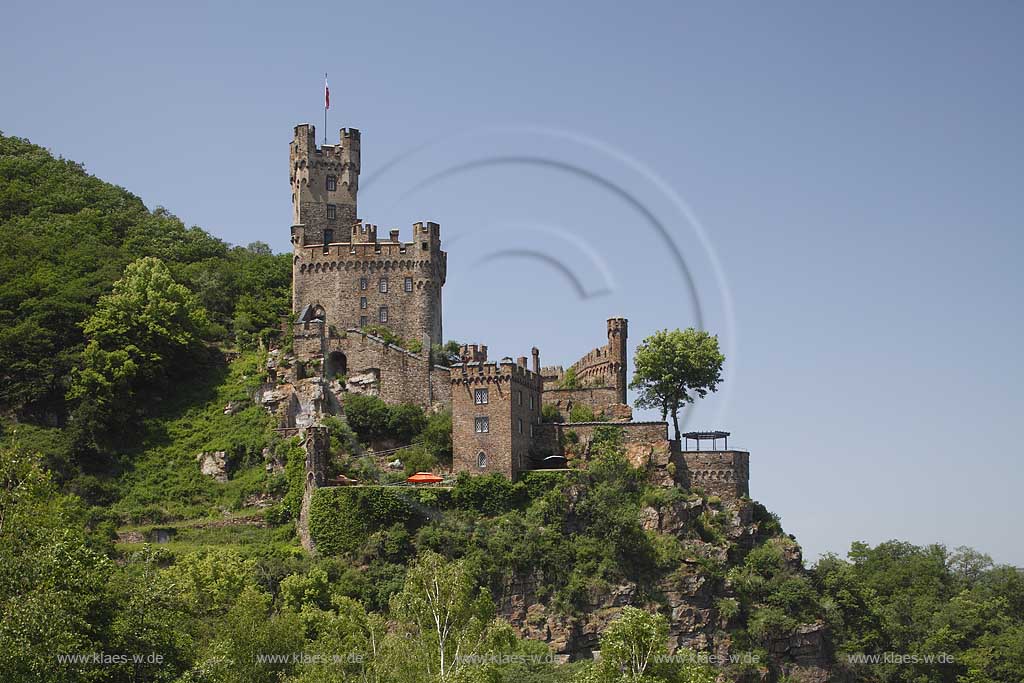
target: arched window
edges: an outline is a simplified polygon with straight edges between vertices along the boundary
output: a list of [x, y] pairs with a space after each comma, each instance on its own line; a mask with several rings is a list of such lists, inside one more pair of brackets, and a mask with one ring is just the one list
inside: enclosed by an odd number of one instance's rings
[[487, 467], [487, 455], [482, 451], [478, 453], [477, 460], [477, 464], [478, 468], [483, 469]]

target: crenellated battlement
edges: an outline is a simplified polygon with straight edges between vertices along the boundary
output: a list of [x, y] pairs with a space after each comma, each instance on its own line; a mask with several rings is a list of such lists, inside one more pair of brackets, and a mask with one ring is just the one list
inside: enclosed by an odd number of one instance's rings
[[477, 362], [460, 363], [451, 365], [451, 383], [456, 384], [471, 384], [508, 382], [523, 385], [539, 391], [542, 385], [542, 378], [524, 365], [512, 361], [504, 360], [503, 361]]
[[433, 222], [416, 222], [410, 242], [402, 242], [400, 230], [392, 228], [383, 235], [377, 224], [358, 219], [357, 202], [362, 134], [355, 128], [340, 128], [337, 143], [317, 145], [315, 126], [307, 123], [296, 126], [289, 150], [289, 158], [294, 216], [291, 231], [293, 250], [293, 310], [296, 314], [311, 303], [322, 307], [328, 324], [338, 329], [381, 324], [403, 338], [429, 346], [442, 342], [441, 295], [447, 272], [446, 254], [441, 248], [440, 225]]

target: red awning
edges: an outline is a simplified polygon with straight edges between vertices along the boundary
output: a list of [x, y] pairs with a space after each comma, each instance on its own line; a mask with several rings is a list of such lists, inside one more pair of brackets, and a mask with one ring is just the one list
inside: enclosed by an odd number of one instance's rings
[[418, 472], [407, 478], [407, 481], [411, 483], [439, 483], [443, 481], [443, 478], [432, 473], [428, 472]]

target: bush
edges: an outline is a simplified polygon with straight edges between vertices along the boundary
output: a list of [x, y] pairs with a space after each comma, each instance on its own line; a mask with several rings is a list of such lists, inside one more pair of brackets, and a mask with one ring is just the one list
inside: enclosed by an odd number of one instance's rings
[[797, 627], [797, 621], [778, 608], [774, 607], [760, 607], [753, 612], [748, 622], [748, 630], [754, 638], [761, 641], [783, 637], [791, 633]]
[[434, 456], [438, 462], [451, 466], [452, 460], [452, 416], [450, 410], [430, 414], [426, 419], [426, 425], [414, 441], [414, 444]]
[[515, 485], [507, 479], [499, 474], [494, 474], [479, 476], [472, 476], [466, 473], [461, 473], [452, 492], [452, 500], [454, 505], [461, 509], [475, 511], [485, 515], [492, 516], [499, 515], [512, 509], [520, 496], [525, 493], [524, 485]]
[[389, 415], [386, 435], [402, 443], [410, 443], [427, 425], [427, 419], [423, 411], [419, 406], [411, 404], [400, 404], [400, 405], [388, 407]]
[[558, 423], [563, 422], [563, 418], [557, 407], [551, 404], [543, 404], [541, 411], [542, 422], [549, 423]]
[[344, 402], [345, 418], [352, 429], [362, 441], [369, 441], [380, 437], [386, 434], [390, 424], [391, 412], [388, 406], [380, 397], [357, 394], [346, 395]]
[[410, 476], [416, 472], [427, 471], [431, 471], [437, 466], [438, 462], [436, 458], [430, 453], [420, 447], [414, 446], [398, 451], [395, 455], [403, 464], [406, 476]]
[[414, 517], [414, 509], [411, 503], [411, 492], [400, 489], [383, 487], [331, 487], [317, 489], [310, 506], [310, 533], [320, 552], [329, 555], [355, 551], [365, 542], [374, 531], [398, 523], [405, 524]]
[[590, 406], [583, 404], [576, 404], [570, 409], [569, 422], [590, 422], [605, 421], [603, 415], [596, 415]]

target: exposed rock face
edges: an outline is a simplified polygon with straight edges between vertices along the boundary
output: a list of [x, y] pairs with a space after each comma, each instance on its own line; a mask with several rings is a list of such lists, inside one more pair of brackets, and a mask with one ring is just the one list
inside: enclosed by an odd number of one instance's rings
[[368, 371], [348, 377], [346, 388], [348, 392], [376, 396], [380, 396], [379, 370], [372, 369]]
[[211, 476], [217, 481], [223, 483], [228, 481], [229, 458], [225, 451], [215, 451], [213, 452], [203, 452], [196, 455], [196, 460], [199, 464], [201, 473], [206, 476]]
[[254, 400], [279, 418], [281, 426], [301, 429], [315, 425], [322, 414], [331, 414], [328, 409], [329, 397], [320, 378], [305, 378], [282, 384], [267, 383], [261, 386], [254, 395]]
[[[740, 654], [727, 631], [729, 620], [718, 611], [720, 599], [735, 597], [729, 583], [708, 568], [728, 566], [730, 547], [748, 549], [766, 540], [764, 533], [753, 519], [753, 504], [745, 501], [725, 506], [711, 506], [701, 498], [684, 498], [640, 509], [641, 523], [644, 529], [677, 536], [684, 545], [687, 559], [673, 572], [656, 583], [652, 590], [642, 591], [636, 584], [626, 581], [589, 594], [585, 605], [575, 614], [560, 613], [538, 590], [545, 578], [535, 573], [512, 576], [500, 592], [499, 613], [525, 637], [546, 642], [561, 661], [591, 658], [600, 647], [600, 638], [609, 623], [618, 617], [624, 606], [631, 605], [660, 612], [669, 618], [669, 650], [673, 653], [682, 648], [715, 655], [721, 662]], [[780, 671], [789, 680], [804, 683], [822, 683], [829, 680], [829, 659], [825, 624], [802, 624], [793, 634], [763, 644], [771, 659], [771, 670]], [[694, 537], [694, 523], [703, 513], [725, 512], [728, 522], [724, 534], [731, 543], [718, 545]], [[799, 545], [785, 544], [784, 561], [795, 570], [802, 571]], [[764, 666], [762, 672], [744, 680], [776, 681], [768, 667]], [[570, 490], [569, 528], [573, 525], [573, 496]], [[740, 680], [724, 672], [722, 681]]]
[[787, 638], [772, 641], [769, 646], [770, 654], [790, 660], [793, 664], [783, 664], [782, 669], [789, 679], [801, 683], [824, 683], [830, 680], [830, 663], [827, 653], [826, 643], [827, 627], [822, 621], [817, 623], [800, 625], [795, 632]]

